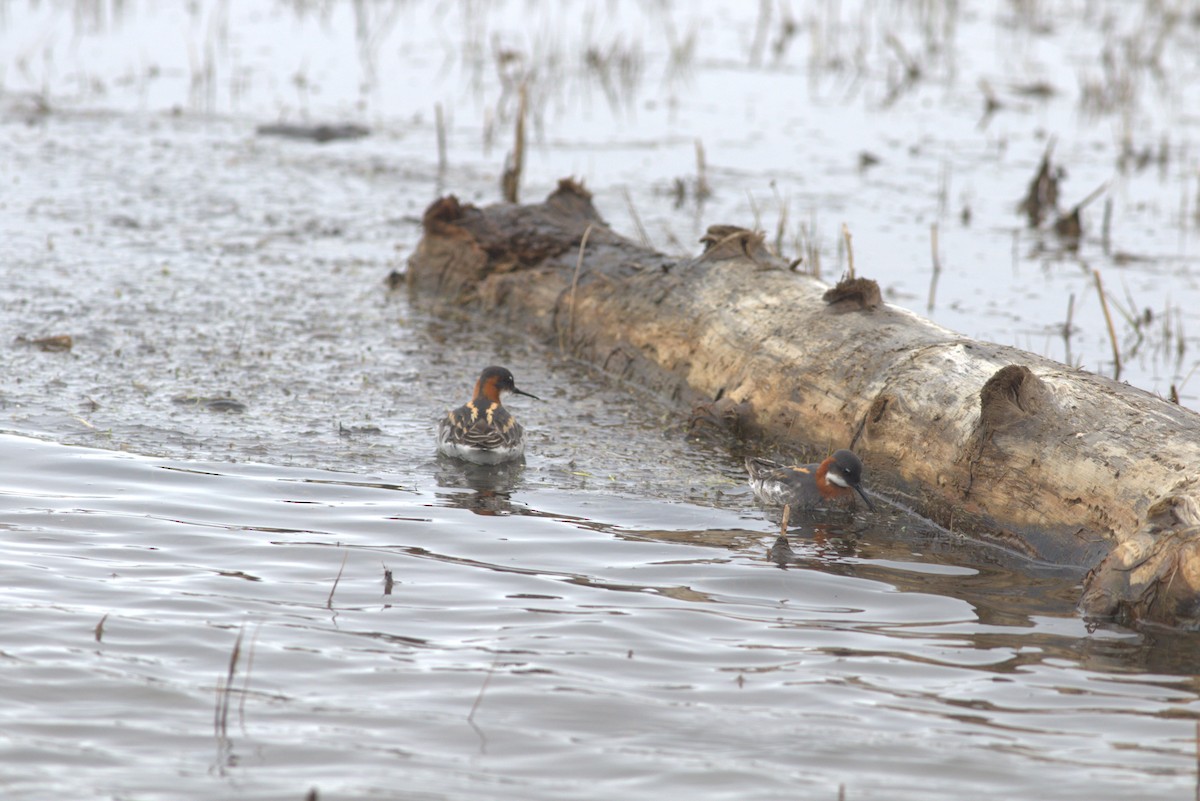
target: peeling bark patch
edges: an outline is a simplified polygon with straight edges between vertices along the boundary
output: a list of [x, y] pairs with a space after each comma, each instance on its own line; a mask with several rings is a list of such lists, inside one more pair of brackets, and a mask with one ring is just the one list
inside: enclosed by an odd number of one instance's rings
[[477, 284], [488, 274], [488, 253], [480, 247], [473, 233], [463, 227], [469, 214], [473, 212], [478, 218], [479, 212], [472, 207], [462, 207], [454, 196], [450, 195], [437, 200], [427, 209], [423, 218], [425, 234], [410, 258], [404, 275], [409, 289], [434, 291], [450, 303], [463, 304], [474, 300]]
[[893, 398], [890, 394], [883, 393], [876, 396], [871, 405], [855, 429], [848, 447], [852, 450], [857, 449], [861, 438], [864, 432], [878, 428], [885, 416], [889, 405]]
[[882, 302], [881, 293], [878, 285], [873, 279], [859, 278], [843, 280], [823, 294], [823, 300], [830, 306], [831, 310], [839, 313], [872, 310], [879, 307]]
[[869, 420], [872, 425], [878, 424], [883, 418], [886, 412], [891, 399], [890, 395], [883, 394], [876, 397], [872, 404], [868, 413]]

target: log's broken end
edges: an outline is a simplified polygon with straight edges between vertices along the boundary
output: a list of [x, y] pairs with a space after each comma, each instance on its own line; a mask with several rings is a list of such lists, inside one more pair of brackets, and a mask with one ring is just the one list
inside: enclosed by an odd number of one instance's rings
[[1096, 619], [1112, 619], [1124, 624], [1142, 621], [1191, 629], [1200, 629], [1200, 506], [1192, 493], [1196, 481], [1192, 479], [1181, 483], [1147, 510], [1145, 522], [1139, 531], [1116, 546], [1085, 578], [1080, 608], [1086, 616]]
[[462, 206], [454, 195], [448, 195], [437, 200], [428, 207], [423, 217], [424, 236], [409, 259], [405, 277], [409, 289], [430, 291], [440, 294], [452, 302], [463, 303], [472, 299], [475, 286], [488, 272], [488, 254], [479, 245], [476, 237], [469, 229], [471, 216], [480, 217], [479, 210], [472, 206]]
[[823, 300], [828, 304], [831, 310], [836, 312], [867, 311], [878, 308], [882, 303], [881, 292], [877, 283], [873, 279], [859, 278], [843, 279], [835, 286], [826, 291], [823, 296]]

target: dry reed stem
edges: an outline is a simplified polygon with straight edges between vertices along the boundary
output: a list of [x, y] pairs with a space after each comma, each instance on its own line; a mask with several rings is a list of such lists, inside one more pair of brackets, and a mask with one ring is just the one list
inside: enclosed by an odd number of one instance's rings
[[332, 601], [337, 587], [343, 574], [344, 569], [348, 556], [348, 551], [345, 551], [344, 553], [342, 562], [328, 597], [326, 606], [330, 609], [332, 608]]
[[847, 277], [852, 280], [856, 277], [852, 247], [852, 237], [847, 225], [843, 222], [842, 227], [842, 232], [845, 244], [847, 259]]
[[[589, 223], [582, 236], [572, 281], [569, 299], [568, 318], [568, 324], [565, 339], [568, 343], [573, 339], [574, 316], [577, 285], [587, 242], [594, 224]], [[560, 337], [560, 352], [565, 350], [565, 341]]]
[[244, 710], [246, 698], [249, 691], [249, 683], [252, 671], [257, 642], [262, 626], [261, 620], [256, 626], [254, 634], [249, 648], [247, 654], [246, 665], [239, 704], [239, 722], [244, 730], [245, 722], [245, 714]]
[[753, 219], [753, 230], [762, 230], [761, 217], [761, 211], [753, 194], [748, 188], [746, 192]]
[[1071, 347], [1070, 345], [1072, 333], [1075, 296], [1071, 293], [1068, 300], [1068, 306], [1066, 320], [1062, 328], [1062, 335], [1064, 340], [1065, 352], [1065, 363], [1071, 364]]
[[218, 678], [217, 687], [217, 700], [214, 721], [214, 727], [217, 738], [221, 741], [227, 740], [228, 720], [231, 690], [239, 661], [244, 634], [244, 625], [239, 631], [230, 656], [227, 673], [223, 681]]
[[485, 692], [491, 680], [498, 663], [501, 654], [497, 652], [487, 672], [474, 702], [467, 717], [468, 722], [473, 723], [476, 712], [482, 701]]
[[789, 204], [781, 197], [776, 184], [773, 180], [771, 186], [779, 212], [779, 216], [776, 229], [775, 246], [775, 253], [778, 257], [783, 258], [783, 245], [789, 213]]
[[1113, 211], [1113, 201], [1111, 197], [1106, 198], [1103, 215], [1101, 240], [1104, 253], [1109, 254], [1111, 249], [1111, 226]]
[[522, 82], [519, 88], [519, 96], [518, 111], [515, 124], [514, 150], [506, 160], [506, 166], [502, 178], [502, 189], [503, 199], [507, 202], [515, 204], [519, 202], [519, 188], [523, 167], [525, 143], [525, 120], [527, 112], [528, 94], [526, 82]]
[[697, 139], [695, 143], [696, 158], [697, 164], [697, 179], [695, 189], [695, 198], [698, 203], [708, 198], [711, 194], [711, 188], [707, 180], [706, 160], [704, 147], [702, 141]]
[[639, 238], [640, 244], [649, 250], [652, 246], [649, 237], [637, 211], [630, 193], [627, 187], [623, 187], [622, 192]]
[[931, 248], [932, 270], [931, 280], [927, 305], [927, 311], [932, 312], [935, 307], [937, 285], [940, 277], [941, 267], [939, 255], [938, 238], [939, 229], [936, 221], [931, 224]]
[[441, 103], [436, 103], [435, 108], [436, 132], [437, 142], [438, 164], [437, 170], [439, 179], [444, 178], [447, 167], [447, 140], [443, 107]]
[[1093, 275], [1110, 339], [1114, 361], [1114, 379], [1119, 380], [1121, 369], [1121, 362], [1119, 346], [1101, 277], [1099, 270], [1093, 270]]

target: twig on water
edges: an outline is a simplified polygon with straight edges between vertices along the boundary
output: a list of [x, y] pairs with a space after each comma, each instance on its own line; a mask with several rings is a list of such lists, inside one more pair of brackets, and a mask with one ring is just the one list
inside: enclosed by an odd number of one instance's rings
[[245, 725], [245, 714], [244, 710], [246, 698], [249, 693], [249, 683], [252, 671], [257, 642], [261, 630], [262, 624], [260, 620], [256, 626], [246, 658], [246, 664], [239, 703], [239, 723], [244, 729]]
[[1083, 200], [1072, 208], [1069, 212], [1056, 218], [1054, 228], [1056, 234], [1063, 238], [1077, 242], [1082, 236], [1082, 223], [1081, 212], [1088, 205], [1108, 189], [1108, 182], [1098, 187]]
[[217, 685], [217, 699], [215, 712], [214, 725], [216, 736], [219, 742], [223, 743], [228, 740], [228, 718], [230, 703], [231, 690], [235, 678], [244, 635], [244, 625], [239, 631], [230, 656], [227, 673], [223, 680], [219, 678]]
[[1110, 339], [1114, 361], [1114, 379], [1118, 381], [1122, 370], [1119, 346], [1102, 281], [1100, 271], [1093, 269], [1093, 275]]
[[780, 527], [780, 536], [786, 536], [790, 515], [790, 504], [785, 504], [782, 515]]
[[95, 627], [94, 632], [95, 641], [99, 644], [102, 640], [105, 623], [110, 613], [104, 614]]
[[498, 663], [501, 654], [497, 652], [487, 672], [474, 702], [467, 717], [467, 720], [473, 722], [476, 712], [482, 701], [485, 692], [490, 682]]
[[486, 750], [487, 739], [480, 727], [474, 722], [474, 717], [482, 701], [485, 691], [489, 685], [498, 663], [500, 657], [500, 653], [496, 652], [482, 683], [476, 698], [468, 714], [467, 719], [468, 724], [474, 729], [481, 739], [481, 752]]
[[345, 551], [342, 562], [328, 597], [327, 600], [327, 608], [332, 609], [332, 601], [337, 587], [341, 579], [348, 556], [349, 551]]

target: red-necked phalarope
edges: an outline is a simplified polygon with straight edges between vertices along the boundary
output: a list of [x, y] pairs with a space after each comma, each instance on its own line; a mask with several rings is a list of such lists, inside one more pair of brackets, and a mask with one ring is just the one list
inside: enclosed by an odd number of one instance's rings
[[820, 463], [803, 465], [787, 466], [762, 458], [748, 457], [746, 463], [751, 485], [757, 497], [763, 502], [782, 505], [791, 505], [793, 509], [810, 509], [816, 507], [833, 507], [853, 505], [856, 492], [873, 512], [875, 508], [861, 486], [863, 463], [852, 451], [842, 449], [835, 452]]
[[523, 428], [501, 404], [501, 392], [510, 392], [538, 399], [516, 387], [512, 373], [504, 367], [492, 366], [484, 369], [475, 384], [472, 400], [447, 414], [438, 425], [438, 450], [443, 454], [479, 464], [493, 464], [523, 458], [525, 439]]

